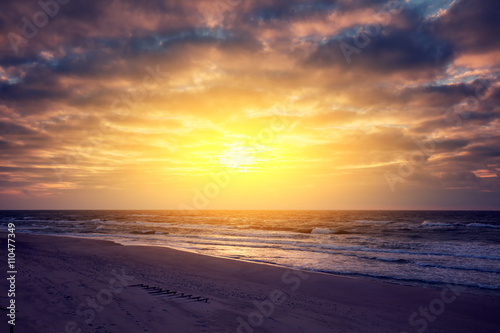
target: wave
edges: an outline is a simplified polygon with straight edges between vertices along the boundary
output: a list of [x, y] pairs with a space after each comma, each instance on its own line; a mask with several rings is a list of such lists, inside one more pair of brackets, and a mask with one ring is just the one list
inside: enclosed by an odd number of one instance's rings
[[450, 223], [435, 222], [429, 221], [424, 221], [421, 225], [421, 226], [428, 227], [468, 227], [489, 228], [500, 228], [500, 225], [496, 225], [481, 223], [471, 223], [467, 224], [455, 223], [456, 224]]
[[335, 230], [323, 228], [315, 228], [309, 232], [312, 234], [350, 234], [350, 232], [340, 229], [339, 230]]
[[324, 228], [315, 228], [309, 233], [314, 234], [332, 234], [333, 232], [332, 230]]
[[428, 263], [418, 262], [415, 264], [421, 267], [427, 267], [445, 269], [461, 270], [468, 271], [475, 271], [479, 272], [486, 273], [500, 274], [500, 270], [482, 269], [484, 268], [470, 267], [454, 266], [444, 265], [434, 264]]
[[[239, 248], [243, 247], [260, 248], [275, 248], [287, 251], [298, 251], [338, 255], [359, 257], [357, 256], [364, 256], [365, 258], [380, 258], [380, 261], [390, 262], [404, 262], [399, 260], [406, 260], [411, 263], [410, 258], [416, 258], [413, 256], [424, 256], [453, 257], [486, 260], [500, 260], [500, 257], [449, 253], [444, 253], [425, 251], [415, 251], [415, 252], [403, 250], [371, 248], [364, 246], [348, 246], [312, 243], [308, 241], [287, 240], [269, 240], [254, 238], [255, 239], [233, 238], [232, 239], [217, 237], [204, 237], [181, 235], [171, 235], [171, 242], [175, 239], [181, 243], [185, 242], [191, 244], [221, 246], [233, 246]], [[389, 257], [381, 258], [376, 256], [377, 253], [385, 253], [390, 254], [403, 255], [407, 258], [393, 258]]]
[[472, 223], [465, 225], [468, 227], [472, 227], [489, 228], [500, 228], [500, 225], [495, 225], [479, 223]]
[[422, 222], [421, 226], [428, 227], [443, 227], [456, 226], [456, 224], [446, 223], [437, 222], [433, 222], [429, 220]]
[[366, 259], [380, 261], [384, 262], [399, 263], [410, 263], [411, 261], [409, 260], [398, 258], [377, 257], [370, 257], [357, 255], [355, 256], [361, 259]]
[[431, 252], [411, 251], [388, 249], [372, 248], [361, 246], [341, 246], [333, 245], [321, 244], [317, 246], [320, 248], [339, 251], [365, 252], [386, 253], [390, 253], [410, 255], [435, 256], [468, 258], [490, 260], [500, 260], [500, 257], [487, 256], [463, 254], [450, 253], [436, 252]]
[[139, 231], [132, 231], [129, 233], [133, 234], [148, 235], [152, 235], [158, 233], [154, 230], [143, 230]]
[[471, 288], [476, 288], [490, 290], [500, 290], [500, 286], [487, 285], [483, 284], [454, 283], [446, 282], [447, 281], [432, 280], [413, 278], [406, 278], [391, 276], [374, 274], [343, 271], [319, 270], [310, 270], [312, 271], [330, 274], [351, 276], [355, 276], [366, 277], [376, 279], [403, 282], [424, 284], [433, 285], [445, 285], [449, 288], [458, 288], [462, 287]]

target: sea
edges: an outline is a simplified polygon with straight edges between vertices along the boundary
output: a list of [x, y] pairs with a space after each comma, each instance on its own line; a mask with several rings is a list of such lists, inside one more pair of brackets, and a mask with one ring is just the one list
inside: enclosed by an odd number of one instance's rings
[[474, 292], [484, 292], [500, 295], [500, 211], [271, 211], [248, 211], [238, 210], [216, 211], [184, 211], [94, 210], [82, 211], [49, 210], [45, 211], [0, 211], [0, 224], [5, 231], [9, 223], [15, 223], [16, 233], [24, 233], [80, 237], [113, 241], [124, 245], [161, 246], [208, 255], [276, 265], [324, 273], [373, 279], [396, 283], [432, 287], [456, 286]]

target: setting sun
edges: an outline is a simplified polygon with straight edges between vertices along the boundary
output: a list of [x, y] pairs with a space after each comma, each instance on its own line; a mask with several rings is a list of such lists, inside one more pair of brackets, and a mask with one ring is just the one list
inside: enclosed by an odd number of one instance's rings
[[257, 163], [263, 161], [257, 161], [256, 156], [256, 152], [251, 147], [246, 147], [239, 143], [232, 145], [221, 153], [219, 160], [222, 165], [233, 171], [241, 172], [245, 172], [254, 171]]

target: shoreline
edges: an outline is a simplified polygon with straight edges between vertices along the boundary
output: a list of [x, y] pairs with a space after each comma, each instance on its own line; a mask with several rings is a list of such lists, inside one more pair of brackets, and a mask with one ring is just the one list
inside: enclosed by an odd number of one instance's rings
[[[19, 311], [16, 332], [36, 332], [40, 331], [73, 332], [83, 331], [104, 332], [129, 331], [130, 325], [138, 327], [132, 331], [161, 332], [166, 325], [174, 332], [412, 332], [425, 328], [431, 332], [491, 332], [500, 325], [496, 315], [500, 298], [489, 295], [478, 295], [447, 288], [438, 289], [410, 286], [372, 279], [308, 271], [299, 271], [272, 264], [206, 255], [160, 246], [123, 245], [107, 240], [59, 235], [54, 236], [18, 233], [17, 238], [18, 293], [16, 299]], [[209, 298], [209, 302], [199, 302], [175, 296], [156, 297], [139, 287], [126, 287], [135, 284], [143, 284]], [[118, 282], [120, 275], [124, 281], [128, 277], [133, 277], [121, 290]], [[6, 246], [6, 233], [1, 233], [2, 246]], [[98, 304], [88, 305], [89, 300], [96, 299]], [[428, 308], [427, 312], [419, 313], [420, 308]], [[5, 329], [4, 323], [0, 323], [0, 328]], [[0, 261], [6, 262], [6, 255]]]
[[[487, 288], [476, 285], [467, 285], [448, 283], [437, 281], [426, 281], [411, 279], [397, 279], [392, 277], [378, 276], [372, 276], [360, 273], [347, 273], [331, 272], [316, 270], [311, 270], [287, 266], [273, 263], [254, 260], [220, 256], [209, 254], [202, 254], [192, 250], [182, 248], [178, 248], [166, 245], [140, 243], [138, 244], [124, 244], [117, 240], [103, 239], [107, 237], [114, 238], [107, 235], [100, 237], [93, 237], [74, 235], [63, 234], [59, 235], [55, 234], [45, 234], [25, 233], [23, 234], [33, 235], [73, 238], [88, 240], [102, 241], [111, 242], [117, 245], [128, 247], [130, 246], [164, 248], [176, 251], [190, 253], [196, 255], [244, 262], [263, 265], [267, 265], [284, 269], [299, 270], [310, 273], [329, 275], [338, 277], [358, 279], [380, 282], [398, 285], [437, 290], [440, 291], [443, 287], [452, 285], [459, 289], [466, 289], [465, 292], [482, 296], [492, 297], [496, 297], [500, 298], [500, 290]], [[0, 235], [5, 233], [0, 231]]]

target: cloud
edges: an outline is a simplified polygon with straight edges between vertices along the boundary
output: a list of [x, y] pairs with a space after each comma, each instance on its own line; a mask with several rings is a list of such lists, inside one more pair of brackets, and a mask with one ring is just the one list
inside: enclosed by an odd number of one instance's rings
[[379, 32], [374, 34], [367, 29], [357, 29], [355, 36], [343, 35], [333, 38], [325, 44], [319, 46], [315, 52], [311, 54], [307, 62], [321, 66], [337, 66], [347, 71], [357, 71], [383, 73], [387, 74], [402, 73], [408, 78], [412, 78], [424, 72], [428, 76], [439, 74], [453, 58], [454, 50], [453, 44], [433, 34], [430, 27], [426, 24], [425, 20], [408, 10], [399, 13], [397, 19], [403, 22], [403, 28], [395, 25], [384, 26], [377, 24]]
[[480, 52], [493, 49], [498, 50], [500, 47], [500, 43], [492, 32], [497, 31], [500, 27], [500, 23], [495, 15], [500, 9], [500, 3], [491, 1], [481, 2], [469, 0], [463, 0], [457, 2], [436, 24], [437, 29], [442, 29], [442, 34], [453, 42], [459, 50], [465, 52], [469, 51]]
[[[257, 142], [262, 132], [268, 130], [276, 114], [293, 125], [290, 131], [274, 134], [273, 140], [259, 146], [258, 160], [266, 158], [268, 171], [257, 177], [266, 184], [265, 174], [275, 186], [320, 188], [317, 193], [328, 193], [327, 184], [339, 183], [346, 190], [354, 184], [368, 184], [376, 198], [388, 190], [383, 174], [397, 171], [399, 164], [420, 149], [419, 144], [435, 146], [409, 178], [407, 184], [422, 191], [435, 189], [438, 183], [449, 188], [470, 186], [480, 190], [486, 183], [473, 175], [484, 164], [499, 165], [498, 144], [500, 88], [497, 55], [500, 50], [494, 32], [498, 30], [497, 4], [465, 0], [453, 2], [399, 2], [397, 10], [386, 1], [266, 0], [217, 2], [211, 1], [70, 1], [24, 42], [13, 49], [9, 33], [23, 36], [23, 26], [41, 7], [34, 1], [1, 2], [0, 11], [0, 73], [0, 133], [2, 189], [10, 195], [48, 196], [99, 188], [122, 189], [140, 183], [144, 186], [175, 183], [176, 191], [191, 190], [194, 183], [203, 181], [207, 171], [219, 168], [220, 157], [242, 142]], [[274, 172], [278, 170], [289, 172], [293, 184], [285, 184]], [[342, 42], [356, 49], [348, 63], [341, 47]], [[461, 104], [477, 97], [477, 103], [472, 110], [459, 109]], [[366, 30], [380, 25], [380, 32]], [[368, 40], [359, 37], [368, 32]]]

